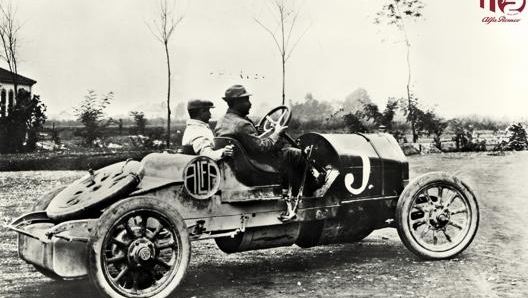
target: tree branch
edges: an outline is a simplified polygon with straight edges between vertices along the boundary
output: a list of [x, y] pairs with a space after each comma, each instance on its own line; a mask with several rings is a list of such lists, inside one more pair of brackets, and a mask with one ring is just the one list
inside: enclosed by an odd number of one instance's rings
[[288, 53], [286, 57], [286, 60], [290, 57], [293, 51], [296, 47], [299, 42], [307, 31], [308, 31], [311, 26], [312, 25], [308, 26], [305, 30], [299, 37], [295, 42], [292, 47]]
[[271, 35], [279, 51], [282, 55], [282, 49], [274, 33], [267, 27], [255, 17], [253, 19], [265, 30]]

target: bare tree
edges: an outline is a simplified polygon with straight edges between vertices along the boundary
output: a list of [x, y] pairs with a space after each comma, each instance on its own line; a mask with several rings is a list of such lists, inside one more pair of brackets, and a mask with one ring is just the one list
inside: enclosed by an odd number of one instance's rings
[[282, 75], [282, 103], [284, 106], [285, 100], [285, 87], [286, 63], [301, 39], [308, 30], [309, 26], [301, 33], [294, 37], [294, 29], [298, 19], [301, 10], [296, 4], [296, 0], [271, 0], [272, 7], [268, 7], [275, 23], [271, 26], [266, 26], [261, 19], [254, 17], [254, 20], [266, 31], [271, 35], [281, 55]]
[[17, 38], [20, 27], [16, 20], [16, 9], [11, 2], [3, 3], [0, 3], [0, 37], [2, 44], [2, 48], [0, 54], [0, 58], [6, 62], [11, 72], [14, 86], [14, 93], [16, 99], [17, 97], [18, 88], [17, 77], [18, 72], [17, 65], [17, 53], [18, 40]]
[[178, 15], [175, 11], [174, 6], [170, 7], [167, 0], [160, 0], [159, 19], [153, 21], [154, 28], [148, 26], [155, 38], [163, 44], [166, 56], [167, 72], [167, 78], [168, 82], [167, 89], [167, 129], [166, 146], [170, 147], [170, 134], [171, 112], [170, 107], [171, 85], [171, 68], [169, 50], [169, 45], [170, 39], [176, 27], [183, 19], [185, 15]]
[[410, 19], [423, 17], [421, 12], [424, 6], [421, 0], [387, 0], [386, 4], [383, 7], [378, 13], [378, 17], [376, 19], [376, 23], [381, 23], [381, 19], [385, 19], [389, 25], [394, 25], [401, 31], [406, 49], [406, 60], [408, 72], [406, 88], [407, 94], [407, 102], [408, 100], [407, 108], [408, 118], [411, 123], [411, 128], [413, 136], [413, 142], [416, 142], [418, 138], [418, 134], [416, 130], [416, 123], [417, 119], [415, 114], [417, 102], [413, 95], [411, 88], [411, 64], [410, 60], [411, 50], [411, 45], [406, 28], [405, 21]]

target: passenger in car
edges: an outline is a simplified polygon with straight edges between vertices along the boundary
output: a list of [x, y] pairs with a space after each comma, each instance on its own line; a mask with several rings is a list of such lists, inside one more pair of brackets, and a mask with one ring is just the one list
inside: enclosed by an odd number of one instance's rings
[[219, 137], [234, 137], [242, 144], [250, 156], [250, 158], [261, 160], [263, 156], [270, 160], [278, 161], [281, 178], [282, 195], [287, 204], [288, 211], [279, 219], [284, 220], [292, 219], [295, 215], [290, 199], [289, 188], [293, 186], [294, 192], [300, 187], [299, 183], [300, 179], [299, 174], [302, 174], [307, 163], [303, 157], [300, 149], [288, 146], [279, 141], [280, 136], [287, 127], [279, 125], [275, 126], [274, 131], [268, 137], [259, 137], [257, 129], [254, 124], [247, 116], [251, 107], [251, 103], [249, 99], [250, 95], [242, 85], [235, 85], [227, 89], [223, 98], [228, 103], [228, 109], [225, 115], [219, 119], [215, 129], [215, 135]]
[[[214, 137], [208, 123], [211, 117], [210, 109], [215, 107], [211, 101], [198, 99], [193, 99], [188, 102], [187, 108], [190, 118], [186, 123], [186, 127], [182, 139], [182, 143], [184, 150], [184, 153], [188, 153], [202, 155], [209, 157], [214, 160], [219, 160], [224, 157], [233, 155], [233, 145], [228, 145], [223, 148], [214, 150]], [[187, 149], [193, 152], [185, 152]]]

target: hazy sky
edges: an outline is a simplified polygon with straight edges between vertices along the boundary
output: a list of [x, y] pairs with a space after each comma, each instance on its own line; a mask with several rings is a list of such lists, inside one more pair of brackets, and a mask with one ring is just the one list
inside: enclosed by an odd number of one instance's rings
[[[47, 103], [49, 114], [56, 114], [64, 110], [71, 112], [90, 88], [102, 94], [112, 91], [116, 94], [109, 108], [110, 114], [123, 114], [147, 103], [160, 103], [166, 99], [166, 69], [163, 48], [146, 26], [157, 16], [158, 0], [17, 0], [18, 18], [22, 22], [19, 73], [38, 81], [33, 90]], [[490, 16], [499, 17], [503, 14], [481, 9], [478, 0], [425, 0], [424, 19], [408, 24], [414, 89], [424, 106], [436, 108], [445, 117], [474, 113], [498, 117], [527, 117], [528, 111], [528, 8], [518, 15], [519, 23], [482, 23], [482, 17]], [[384, 0], [306, 0], [297, 28], [301, 31], [310, 26], [287, 64], [287, 98], [299, 102], [309, 91], [319, 100], [342, 100], [356, 88], [365, 88], [374, 102], [383, 105], [389, 97], [404, 97], [407, 74], [405, 51], [400, 32], [389, 26], [373, 24], [376, 14]], [[178, 2], [185, 13], [185, 18], [176, 29], [170, 47], [173, 70], [173, 102], [199, 97], [211, 99], [217, 103], [216, 115], [223, 112], [226, 106], [221, 99], [226, 87], [240, 82], [253, 93], [254, 113], [264, 113], [263, 106], [271, 107], [280, 103], [281, 95], [280, 56], [271, 38], [251, 17], [257, 15], [266, 20], [267, 11], [262, 10], [262, 0], [193, 0]]]

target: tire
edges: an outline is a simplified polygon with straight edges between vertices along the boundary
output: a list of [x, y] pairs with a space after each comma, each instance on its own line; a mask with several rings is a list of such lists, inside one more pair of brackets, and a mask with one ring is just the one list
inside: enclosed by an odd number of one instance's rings
[[168, 203], [157, 198], [144, 196], [129, 198], [115, 203], [104, 212], [91, 233], [88, 245], [89, 251], [89, 276], [92, 282], [105, 297], [152, 297], [159, 298], [166, 297], [174, 291], [183, 279], [190, 259], [191, 250], [189, 237], [185, 223], [176, 209]]
[[479, 223], [479, 210], [476, 197], [471, 189], [459, 179], [444, 172], [433, 172], [421, 176], [411, 182], [401, 194], [396, 207], [396, 220], [399, 237], [408, 249], [421, 258], [432, 260], [452, 258], [466, 249], [475, 237]]
[[[52, 199], [59, 193], [66, 188], [66, 185], [62, 185], [50, 191], [45, 193], [37, 199], [35, 203], [32, 207], [30, 211], [32, 212], [41, 211], [45, 211]], [[36, 271], [49, 278], [58, 281], [64, 280], [63, 278], [52, 271], [46, 268], [33, 264]]]

